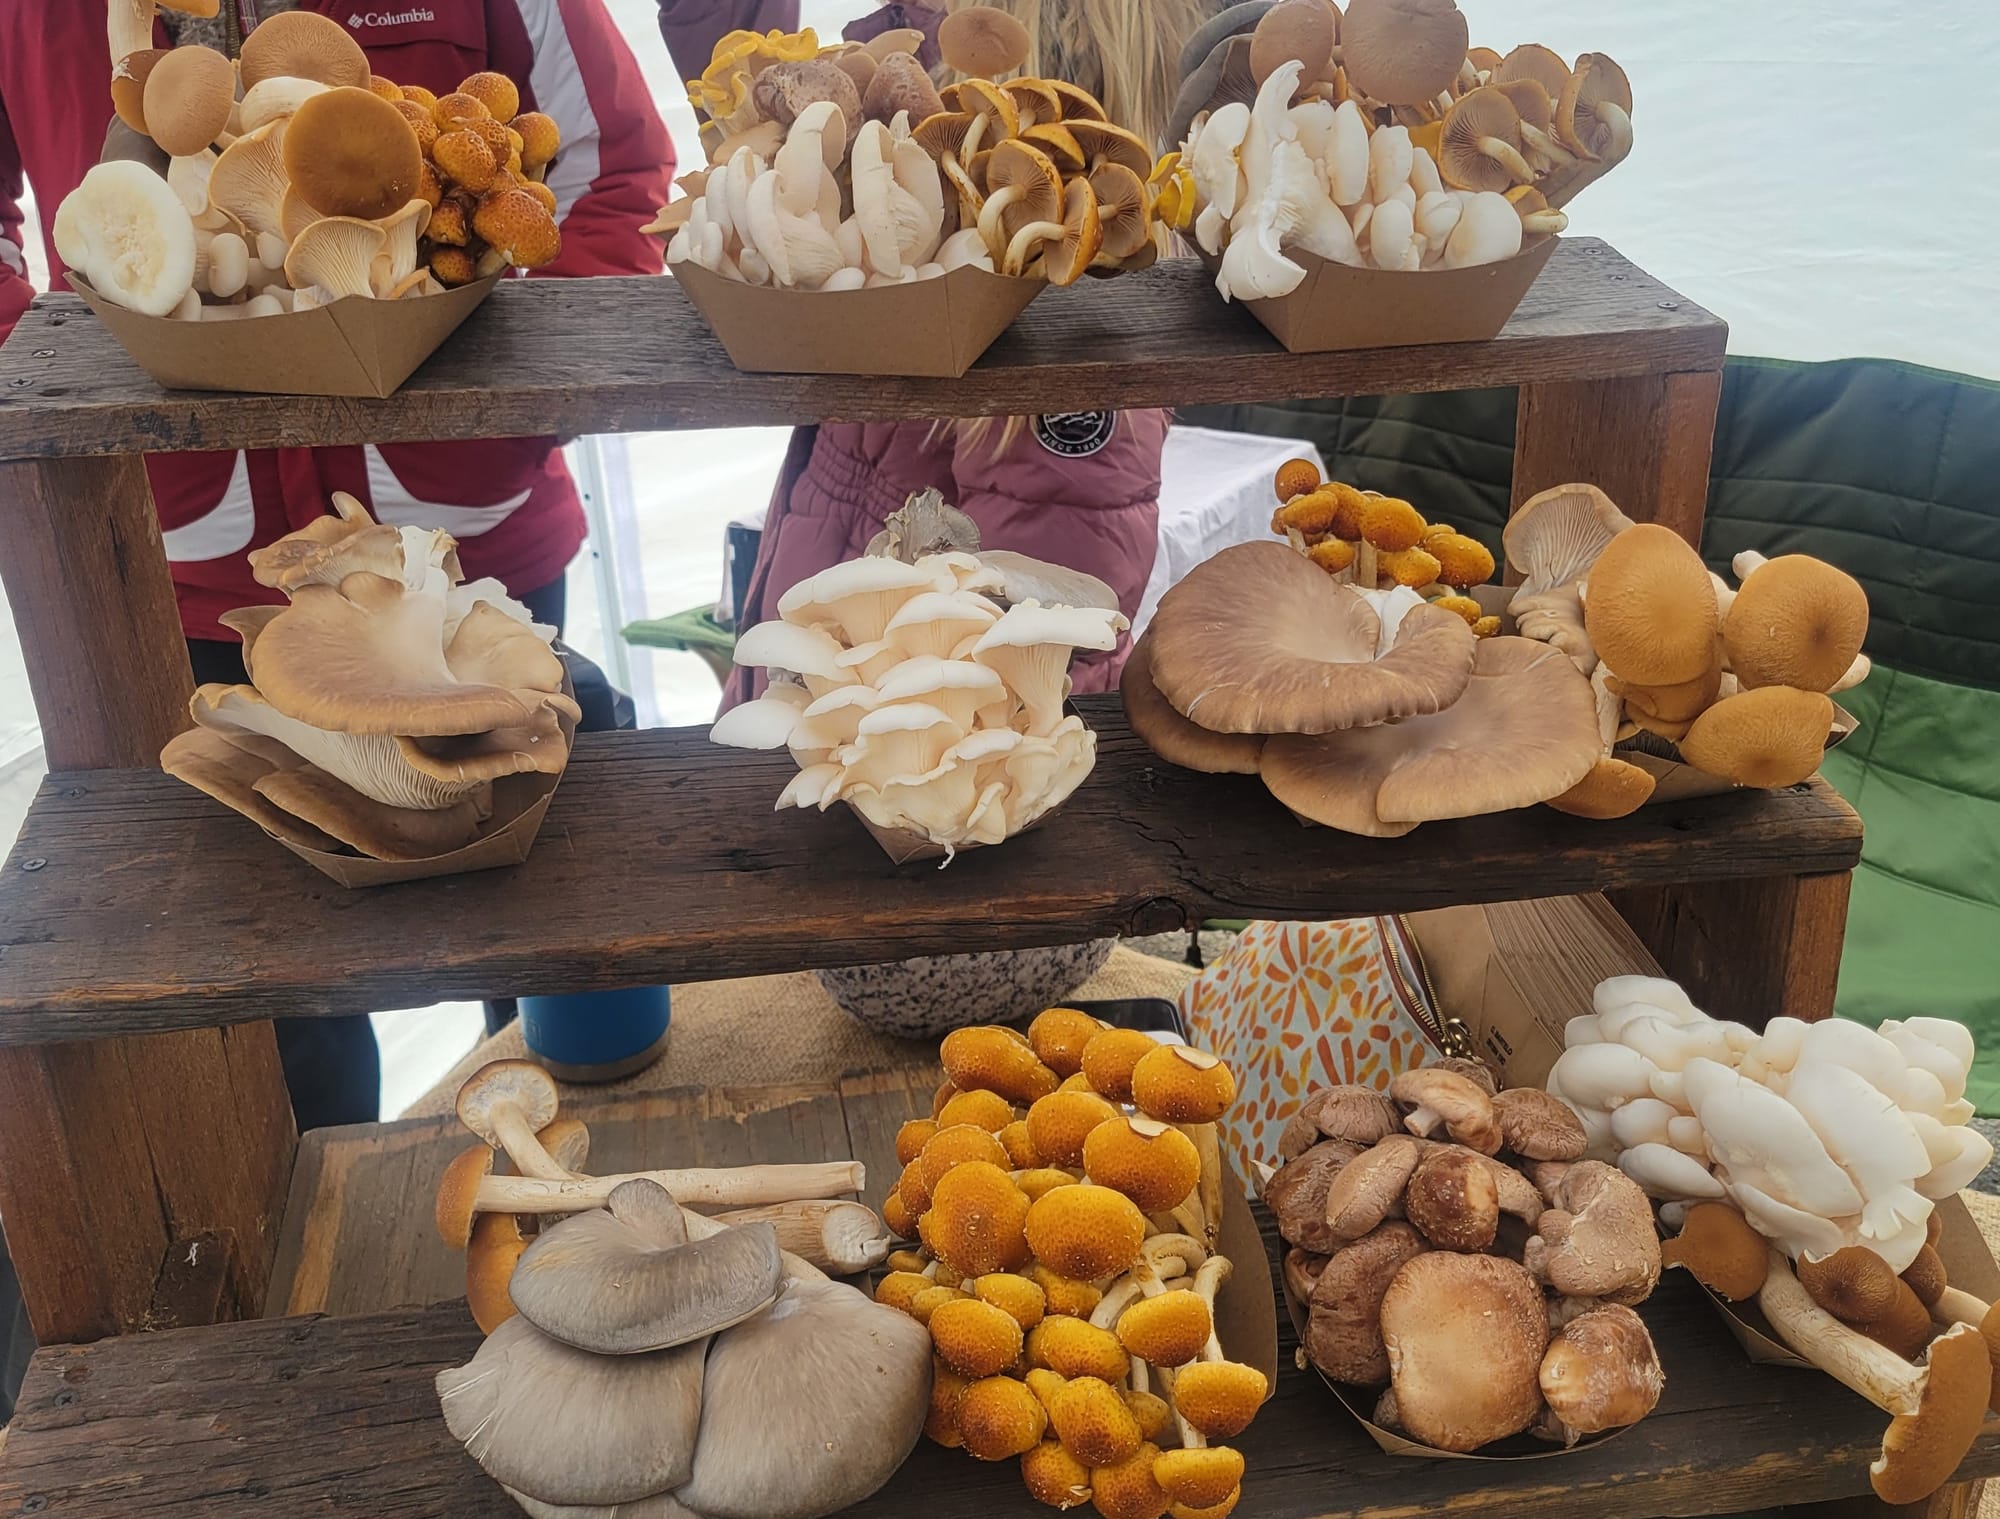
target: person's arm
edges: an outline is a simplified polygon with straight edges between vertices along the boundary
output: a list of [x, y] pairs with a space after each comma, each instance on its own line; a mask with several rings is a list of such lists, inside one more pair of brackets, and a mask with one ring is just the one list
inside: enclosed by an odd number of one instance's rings
[[531, 60], [493, 59], [490, 66], [528, 83], [534, 108], [556, 120], [563, 144], [547, 175], [564, 241], [560, 258], [532, 276], [565, 277], [661, 273], [664, 243], [640, 230], [667, 201], [675, 167], [675, 152], [637, 63], [601, 0], [488, 0], [516, 10], [525, 26]]
[[25, 191], [25, 178], [20, 152], [8, 118], [4, 101], [0, 101], [0, 342], [5, 340], [35, 294], [26, 269], [22, 203]]
[[659, 27], [675, 66], [683, 79], [698, 79], [711, 62], [717, 41], [734, 30], [798, 32], [800, 19], [799, 0], [659, 0]]

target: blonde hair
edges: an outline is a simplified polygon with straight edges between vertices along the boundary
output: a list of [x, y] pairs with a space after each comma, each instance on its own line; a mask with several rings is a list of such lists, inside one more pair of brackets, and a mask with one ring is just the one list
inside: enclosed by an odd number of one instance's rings
[[[1016, 17], [1028, 31], [1031, 47], [1023, 75], [1067, 80], [1097, 96], [1114, 122], [1132, 130], [1158, 151], [1172, 115], [1181, 83], [1179, 58], [1189, 39], [1217, 10], [1215, 0], [982, 0]], [[956, 11], [981, 0], [950, 0], [949, 9]]]

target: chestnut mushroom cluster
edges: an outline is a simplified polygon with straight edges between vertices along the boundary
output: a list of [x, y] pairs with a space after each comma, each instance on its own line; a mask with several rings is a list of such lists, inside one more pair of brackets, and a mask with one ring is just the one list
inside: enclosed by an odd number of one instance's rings
[[[1206, 772], [1259, 774], [1275, 797], [1301, 819], [1376, 837], [1399, 837], [1424, 822], [1531, 806], [1564, 794], [1590, 771], [1599, 751], [1590, 684], [1560, 652], [1515, 636], [1480, 637], [1460, 612], [1405, 587], [1379, 592], [1340, 582], [1286, 544], [1255, 542], [1224, 549], [1169, 590], [1125, 667], [1120, 688], [1132, 729], [1166, 761]], [[1372, 511], [1422, 521], [1406, 502], [1370, 501]]]
[[[310, 309], [350, 297], [391, 300], [432, 294], [517, 265], [539, 268], [559, 255], [555, 194], [542, 181], [560, 143], [555, 122], [540, 113], [520, 113], [516, 86], [500, 73], [476, 73], [445, 98], [372, 75], [365, 55], [340, 24], [303, 9], [277, 14], [249, 34], [238, 62], [200, 45], [151, 49], [152, 0], [114, 0], [111, 10], [114, 106], [122, 120], [167, 155], [161, 169], [127, 158], [97, 164], [58, 209], [53, 229], [60, 255], [105, 298], [150, 316], [224, 321]], [[145, 46], [121, 52], [137, 36]]]
[[471, 844], [494, 814], [494, 782], [518, 774], [560, 775], [580, 709], [563, 689], [564, 667], [551, 647], [554, 629], [541, 625], [493, 579], [465, 583], [452, 537], [442, 531], [377, 525], [354, 497], [336, 492], [333, 513], [250, 554], [254, 578], [288, 600], [224, 613], [222, 621], [241, 636], [248, 685], [201, 685], [189, 704], [195, 727], [169, 741], [161, 756], [164, 770], [246, 816], [277, 838], [311, 849], [396, 861], [429, 860]]
[[1270, 528], [1338, 582], [1370, 589], [1405, 587], [1417, 591], [1424, 599], [1467, 620], [1478, 637], [1492, 637], [1500, 631], [1500, 618], [1487, 615], [1468, 590], [1491, 579], [1495, 560], [1483, 544], [1446, 523], [1429, 523], [1411, 503], [1336, 481], [1322, 481], [1311, 460], [1295, 459], [1280, 467], [1273, 484], [1279, 504]]
[[1344, 14], [1332, 0], [1280, 0], [1245, 34], [1222, 22], [1189, 51], [1199, 61], [1182, 87], [1185, 145], [1165, 169], [1176, 188], [1163, 202], [1176, 228], [1191, 228], [1204, 251], [1220, 260], [1216, 284], [1225, 298], [1259, 299], [1287, 295], [1306, 278], [1293, 249], [1349, 266], [1405, 271], [1468, 267], [1512, 258], [1529, 239], [1565, 230], [1564, 205], [1631, 152], [1631, 91], [1621, 68], [1604, 54], [1583, 54], [1573, 68], [1544, 46], [1526, 45], [1506, 55], [1468, 47], [1467, 23], [1451, 0], [1351, 0]]
[[937, 1359], [927, 1434], [988, 1462], [1019, 1458], [1024, 1482], [1037, 1501], [1063, 1510], [1091, 1502], [1106, 1519], [1227, 1515], [1239, 1501], [1244, 1457], [1226, 1443], [1250, 1424], [1269, 1391], [1263, 1371], [1230, 1360], [1216, 1333], [1216, 1298], [1233, 1267], [1217, 1250], [1224, 1187], [1216, 1123], [1236, 1096], [1230, 1069], [1212, 1054], [1105, 1024], [1075, 1008], [1049, 1008], [1034, 1020], [1025, 1036], [999, 1025], [954, 1030], [940, 1046], [945, 1075], [929, 1118], [904, 1124], [895, 1147], [906, 1168], [883, 1210], [891, 1229], [922, 1247], [893, 1254], [875, 1297], [928, 1326]]
[[1304, 1353], [1329, 1379], [1359, 1389], [1380, 1390], [1373, 1421], [1440, 1450], [1467, 1453], [1524, 1432], [1563, 1444], [1638, 1421], [1656, 1404], [1665, 1380], [1649, 1332], [1633, 1308], [1651, 1293], [1662, 1265], [1649, 1205], [1640, 1189], [1614, 1167], [1586, 1159], [1584, 1128], [1564, 1104], [1533, 1088], [1498, 1091], [1484, 1065], [1454, 1058], [1397, 1076], [1387, 1094], [1362, 1086], [1335, 1086], [1310, 1093], [1280, 1138], [1280, 1165], [1263, 1190], [1289, 1248], [1283, 1268], [1287, 1290], [1308, 1314]]
[[998, 843], [1030, 826], [1069, 797], [1094, 766], [1097, 739], [1079, 716], [1065, 713], [1071, 657], [1077, 649], [1111, 650], [1127, 625], [1109, 588], [1094, 578], [1004, 552], [979, 553], [976, 533], [926, 524], [972, 524], [931, 489], [912, 497], [865, 556], [822, 572], [786, 592], [778, 602], [779, 619], [748, 629], [735, 644], [735, 663], [774, 674], [765, 696], [728, 711], [711, 729], [711, 741], [744, 749], [788, 748], [799, 769], [776, 806], [825, 809], [844, 801], [878, 830], [917, 837], [951, 855], [961, 848]]
[[1672, 746], [1668, 753], [1738, 786], [1781, 787], [1804, 781], [1817, 770], [1835, 719], [1831, 695], [1864, 679], [1870, 664], [1861, 650], [1870, 617], [1866, 594], [1850, 575], [1812, 556], [1741, 554], [1734, 563], [1742, 588], [1732, 591], [1679, 535], [1658, 524], [1633, 524], [1600, 489], [1569, 483], [1525, 502], [1504, 530], [1507, 562], [1524, 577], [1508, 608], [1520, 635], [1561, 648], [1591, 681], [1600, 728], [1600, 758], [1574, 791], [1551, 804], [1586, 818], [1622, 817], [1646, 802], [1655, 786], [1651, 774], [1613, 751], [1643, 733]]
[[871, 41], [820, 48], [815, 33], [731, 33], [719, 43], [709, 70], [689, 85], [711, 166], [679, 180], [688, 197], [666, 206], [646, 230], [671, 233], [670, 264], [692, 263], [749, 284], [832, 292], [910, 283], [969, 267], [1067, 285], [1083, 276], [1143, 267], [1157, 258], [1150, 147], [1110, 120], [1098, 100], [1067, 82], [1026, 78], [994, 82], [1022, 65], [1031, 49], [1027, 28], [1002, 10], [976, 5], [952, 12], [938, 38], [946, 65], [967, 77], [939, 91], [914, 55], [923, 38], [916, 30], [887, 31]]
[[[889, 1242], [873, 1212], [854, 1202], [793, 1202], [861, 1188], [857, 1162], [586, 1176], [589, 1133], [579, 1121], [556, 1117], [557, 1085], [531, 1061], [501, 1061], [475, 1072], [458, 1093], [457, 1114], [481, 1142], [448, 1167], [437, 1197], [437, 1226], [447, 1245], [466, 1252], [468, 1304], [487, 1339], [467, 1365], [441, 1372], [435, 1381], [446, 1424], [470, 1457], [535, 1519], [655, 1502], [698, 1519], [818, 1519], [873, 1494], [901, 1464], [921, 1434], [930, 1400], [929, 1339], [918, 1327], [826, 1275], [878, 1264]], [[767, 1205], [708, 1217], [693, 1206]], [[503, 1157], [519, 1175], [492, 1174]]]

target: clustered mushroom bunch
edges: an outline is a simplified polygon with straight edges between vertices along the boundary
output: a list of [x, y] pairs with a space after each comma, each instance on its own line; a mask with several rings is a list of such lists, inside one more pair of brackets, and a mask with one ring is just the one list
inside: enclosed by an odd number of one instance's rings
[[[735, 646], [736, 663], [775, 672], [765, 696], [727, 712], [710, 731], [713, 742], [750, 749], [787, 748], [800, 768], [776, 806], [825, 809], [844, 801], [878, 829], [913, 834], [946, 851], [1000, 841], [1029, 827], [1068, 798], [1094, 766], [1097, 739], [1078, 716], [1064, 713], [1070, 660], [1076, 649], [1111, 650], [1127, 625], [1109, 588], [1094, 579], [1003, 552], [927, 551], [906, 562], [886, 540], [878, 551], [820, 573], [780, 597], [779, 619], [746, 630]], [[915, 511], [947, 511], [935, 490], [919, 494], [891, 523]]]
[[[584, 1176], [589, 1136], [581, 1123], [556, 1117], [556, 1084], [526, 1060], [484, 1067], [459, 1091], [457, 1113], [482, 1142], [451, 1165], [437, 1195], [437, 1225], [448, 1246], [466, 1251], [468, 1299], [486, 1339], [467, 1365], [441, 1372], [435, 1381], [447, 1426], [474, 1461], [535, 1519], [558, 1519], [630, 1505], [698, 1519], [816, 1519], [866, 1498], [895, 1472], [920, 1437], [930, 1399], [930, 1345], [921, 1329], [830, 1277], [792, 1246], [804, 1243], [837, 1271], [879, 1262], [888, 1242], [872, 1212], [854, 1203], [794, 1202], [861, 1188], [862, 1168], [854, 1162]], [[694, 1207], [767, 1205], [708, 1217]], [[492, 1175], [503, 1154], [520, 1174]], [[544, 1225], [530, 1240], [522, 1214]]]
[[1662, 1260], [1647, 1197], [1616, 1168], [1584, 1157], [1586, 1132], [1566, 1106], [1534, 1088], [1498, 1090], [1483, 1064], [1455, 1059], [1396, 1076], [1388, 1094], [1350, 1084], [1310, 1094], [1280, 1137], [1281, 1167], [1265, 1182], [1264, 1195], [1290, 1248], [1283, 1267], [1287, 1290], [1309, 1313], [1303, 1352], [1329, 1379], [1361, 1389], [1382, 1389], [1373, 1421], [1440, 1450], [1467, 1453], [1522, 1432], [1562, 1444], [1636, 1422], [1656, 1405], [1665, 1379], [1646, 1324], [1633, 1310], [1656, 1286]]
[[1217, 105], [1195, 117], [1173, 171], [1175, 224], [1192, 227], [1202, 249], [1221, 259], [1216, 284], [1225, 298], [1261, 299], [1287, 295], [1306, 278], [1291, 249], [1350, 266], [1409, 271], [1475, 266], [1514, 257], [1526, 238], [1560, 232], [1567, 224], [1561, 206], [1630, 153], [1632, 93], [1621, 68], [1604, 54], [1583, 54], [1573, 68], [1544, 46], [1525, 45], [1502, 57], [1489, 49], [1467, 49], [1467, 23], [1451, 0], [1351, 0], [1345, 15], [1329, 0], [1283, 0], [1260, 18], [1253, 34], [1221, 38], [1189, 81]]
[[[1285, 544], [1257, 541], [1224, 549], [1169, 590], [1125, 667], [1120, 687], [1131, 728], [1164, 760], [1203, 772], [1258, 774], [1276, 798], [1302, 819], [1375, 837], [1397, 837], [1426, 822], [1563, 801], [1590, 773], [1601, 752], [1590, 684], [1561, 652], [1517, 636], [1481, 637], [1459, 611], [1403, 586], [1385, 592], [1342, 583]], [[1400, 501], [1372, 505], [1417, 515]]]
[[1520, 635], [1561, 648], [1590, 679], [1600, 726], [1601, 758], [1565, 808], [1591, 818], [1624, 816], [1649, 799], [1655, 782], [1648, 772], [1614, 756], [1613, 746], [1642, 732], [1670, 741], [1688, 764], [1741, 786], [1780, 787], [1799, 783], [1817, 771], [1835, 717], [1830, 695], [1864, 679], [1870, 663], [1861, 652], [1869, 618], [1866, 594], [1852, 576], [1812, 556], [1740, 554], [1733, 563], [1742, 587], [1732, 591], [1675, 532], [1655, 524], [1635, 525], [1596, 487], [1572, 483], [1535, 496], [1512, 517], [1503, 534], [1507, 561], [1525, 577], [1508, 606]]
[[333, 513], [250, 554], [258, 583], [285, 593], [287, 604], [239, 608], [221, 619], [242, 638], [248, 685], [201, 685], [190, 702], [195, 728], [172, 739], [162, 754], [163, 768], [293, 844], [326, 852], [346, 847], [376, 860], [432, 859], [470, 844], [492, 814], [494, 781], [515, 774], [560, 775], [569, 755], [563, 723], [580, 717], [551, 644], [554, 629], [541, 625], [493, 579], [464, 583], [452, 538], [441, 531], [376, 525], [354, 497], [335, 492]]
[[239, 63], [200, 45], [151, 49], [152, 0], [144, 0], [143, 28], [128, 29], [127, 0], [112, 5], [113, 102], [121, 119], [167, 154], [164, 175], [133, 159], [99, 163], [60, 207], [54, 224], [58, 253], [106, 298], [147, 315], [219, 321], [309, 309], [350, 296], [392, 300], [429, 294], [516, 266], [541, 267], [559, 254], [555, 196], [541, 180], [559, 145], [559, 130], [547, 115], [519, 112], [519, 91], [503, 74], [480, 72], [443, 98], [372, 75], [362, 50], [339, 24], [308, 10], [283, 12], [256, 28], [245, 41]]
[[1230, 1360], [1216, 1335], [1215, 1296], [1233, 1267], [1217, 1250], [1222, 1209], [1222, 1165], [1215, 1124], [1236, 1096], [1230, 1069], [1211, 1054], [1108, 1025], [1076, 1009], [1051, 1008], [1034, 1019], [1026, 1037], [999, 1025], [954, 1030], [940, 1046], [946, 1076], [929, 1119], [907, 1122], [896, 1138], [905, 1169], [883, 1212], [892, 1230], [923, 1245], [891, 1256], [875, 1297], [927, 1325], [937, 1356], [927, 1434], [985, 1461], [1019, 1458], [1026, 1486], [1038, 1501], [1063, 1510], [1091, 1502], [1106, 1519], [1223, 1519], [1239, 1501], [1244, 1457], [1224, 1442], [1248, 1427], [1269, 1391], [1263, 1371]]
[[1571, 1020], [1546, 1087], [1582, 1117], [1594, 1157], [1615, 1162], [1655, 1197], [1671, 1203], [1728, 1199], [1791, 1257], [1822, 1258], [1848, 1246], [1866, 1246], [1902, 1273], [1922, 1252], [1934, 1201], [1953, 1195], [1982, 1170], [1994, 1150], [1970, 1123], [1974, 1110], [1963, 1094], [1974, 1051], [1971, 1035], [1961, 1024], [1933, 1017], [1883, 1022], [1879, 1032], [1845, 1019], [1772, 1018], [1762, 1033], [1703, 1014], [1672, 981], [1625, 975], [1596, 987], [1593, 1014]]
[[1465, 619], [1478, 637], [1492, 637], [1500, 631], [1500, 618], [1486, 615], [1468, 590], [1491, 579], [1496, 564], [1482, 543], [1445, 523], [1430, 523], [1407, 501], [1333, 481], [1322, 481], [1311, 460], [1295, 459], [1280, 467], [1273, 484], [1279, 504], [1270, 527], [1337, 582], [1384, 590], [1400, 586], [1415, 590], [1426, 600]]
[[665, 208], [647, 230], [673, 232], [669, 263], [690, 262], [753, 285], [836, 291], [915, 282], [969, 266], [1068, 285], [1087, 272], [1109, 274], [1150, 264], [1155, 257], [1151, 151], [1086, 92], [1065, 82], [1022, 78], [994, 83], [1026, 59], [1031, 39], [1022, 24], [998, 9], [976, 6], [954, 12], [939, 31], [944, 61], [969, 77], [940, 91], [914, 56], [923, 36], [914, 30], [888, 31], [869, 43], [820, 48], [813, 32], [727, 35], [689, 96], [701, 113], [712, 166], [680, 180], [689, 197]]

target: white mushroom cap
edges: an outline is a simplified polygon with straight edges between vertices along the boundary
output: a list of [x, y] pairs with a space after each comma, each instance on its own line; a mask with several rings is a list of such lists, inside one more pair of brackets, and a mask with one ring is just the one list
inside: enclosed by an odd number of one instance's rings
[[910, 655], [929, 655], [948, 659], [961, 643], [984, 632], [1000, 615], [999, 609], [983, 596], [963, 591], [928, 591], [911, 598], [890, 618], [886, 630], [889, 642]]
[[1011, 698], [1000, 675], [989, 667], [966, 660], [948, 660], [925, 654], [905, 661], [883, 677], [878, 688], [884, 702], [927, 702], [945, 713], [962, 730], [971, 730], [979, 713], [1001, 704], [1011, 705]]
[[1652, 1197], [1664, 1200], [1720, 1199], [1726, 1195], [1723, 1185], [1697, 1160], [1662, 1143], [1643, 1143], [1624, 1150], [1619, 1157], [1618, 1166]]
[[1497, 262], [1514, 257], [1520, 251], [1523, 233], [1521, 218], [1514, 205], [1498, 192], [1484, 191], [1468, 197], [1445, 248], [1444, 261], [1447, 268], [1461, 268]]
[[1561, 1094], [1572, 1106], [1609, 1112], [1628, 1102], [1650, 1096], [1657, 1068], [1636, 1051], [1621, 1044], [1602, 1042], [1568, 1048], [1551, 1069], [1551, 1084], [1559, 1084]]
[[1107, 651], [1115, 648], [1119, 633], [1130, 625], [1121, 614], [1094, 608], [1048, 608], [1029, 602], [1011, 608], [973, 645], [972, 658], [996, 671], [1026, 707], [1026, 732], [1043, 737], [1055, 732], [1068, 692], [1067, 670], [1073, 651], [1080, 648]]
[[865, 715], [883, 703], [883, 694], [871, 686], [855, 684], [836, 687], [812, 702], [804, 709], [799, 726], [790, 737], [796, 755], [801, 751], [829, 751], [854, 743], [859, 735], [859, 724]]
[[1849, 1175], [1835, 1163], [1802, 1114], [1785, 1099], [1718, 1062], [1698, 1059], [1689, 1062], [1684, 1075], [1687, 1100], [1708, 1134], [1711, 1148], [1734, 1182], [1748, 1182], [1768, 1191], [1777, 1200], [1825, 1219], [1859, 1214], [1864, 1201]]
[[794, 674], [828, 680], [845, 680], [848, 676], [835, 661], [843, 651], [837, 641], [822, 628], [803, 626], [794, 621], [773, 621], [755, 625], [740, 636], [734, 648], [734, 663], [747, 667], [785, 670]]
[[1856, 1182], [1865, 1198], [1859, 1232], [1866, 1241], [1891, 1239], [1909, 1222], [1922, 1222], [1930, 1213], [1929, 1201], [1912, 1185], [1931, 1169], [1926, 1147], [1895, 1102], [1854, 1071], [1830, 1062], [1805, 1060], [1792, 1071], [1785, 1087], [1785, 1099], [1801, 1113], [1832, 1157]]
[[801, 720], [800, 709], [791, 701], [767, 697], [740, 704], [721, 715], [710, 728], [710, 742], [725, 746], [757, 750], [784, 748]]
[[1731, 1174], [1727, 1184], [1731, 1198], [1756, 1230], [1775, 1241], [1791, 1256], [1817, 1259], [1833, 1253], [1849, 1242], [1838, 1222], [1798, 1209], [1776, 1199], [1752, 1182], [1740, 1179]]
[[954, 589], [955, 581], [940, 585], [934, 572], [889, 558], [863, 557], [825, 570], [787, 591], [778, 601], [779, 616], [788, 622], [805, 624], [828, 622], [838, 625], [849, 648], [883, 639], [890, 618], [908, 600], [924, 591]]

